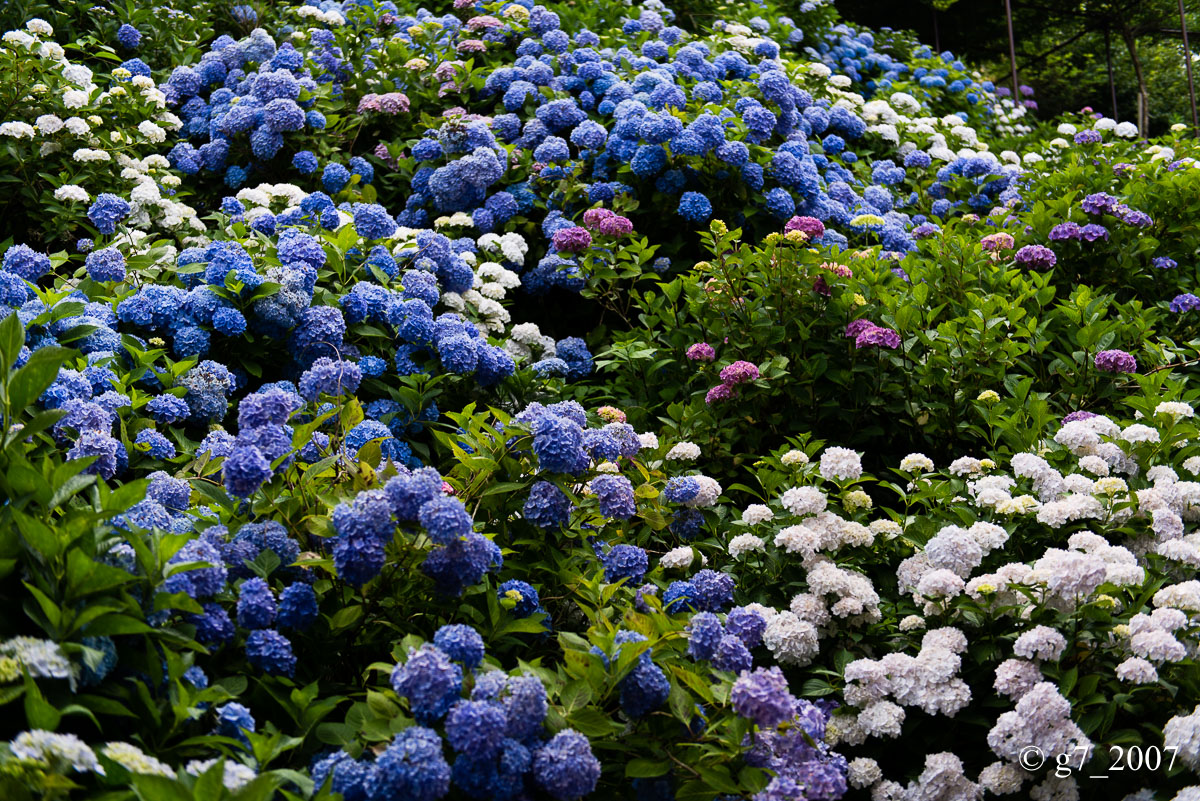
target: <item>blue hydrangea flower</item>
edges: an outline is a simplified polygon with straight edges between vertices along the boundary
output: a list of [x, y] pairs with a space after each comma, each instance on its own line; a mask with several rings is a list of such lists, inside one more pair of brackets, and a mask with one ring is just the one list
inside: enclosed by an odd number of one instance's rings
[[569, 499], [563, 491], [555, 485], [545, 481], [538, 481], [531, 487], [529, 496], [523, 507], [523, 517], [538, 528], [551, 528], [563, 525], [567, 522], [572, 508]]
[[451, 770], [444, 757], [441, 738], [433, 730], [420, 726], [413, 726], [401, 732], [375, 761], [375, 769], [367, 783], [368, 797], [374, 799], [404, 799], [414, 801], [437, 801], [449, 792]]
[[87, 216], [101, 234], [110, 235], [116, 231], [116, 225], [130, 213], [131, 207], [125, 200], [111, 193], [101, 193], [88, 209]]
[[448, 497], [441, 497], [427, 502], [420, 507], [418, 514], [418, 521], [426, 530], [429, 536], [436, 544], [445, 545], [466, 535], [471, 531], [473, 522], [460, 499]]
[[277, 604], [269, 586], [262, 578], [252, 578], [243, 582], [240, 588], [237, 606], [237, 620], [239, 625], [245, 628], [254, 629], [268, 628], [274, 623], [277, 613]]
[[610, 583], [614, 583], [627, 578], [630, 585], [639, 583], [642, 579], [649, 566], [648, 556], [644, 550], [637, 546], [626, 544], [619, 544], [610, 549], [603, 559], [605, 580]]
[[445, 727], [447, 739], [454, 750], [478, 758], [489, 759], [497, 753], [504, 739], [507, 725], [507, 718], [503, 711], [493, 704], [481, 701], [458, 701], [450, 710], [446, 718]]
[[482, 638], [475, 629], [468, 625], [460, 624], [444, 625], [435, 633], [434, 644], [454, 660], [461, 663], [466, 670], [472, 670], [480, 665], [485, 653], [485, 646]]
[[592, 480], [591, 487], [598, 500], [600, 513], [606, 517], [621, 519], [629, 519], [636, 513], [636, 506], [634, 490], [628, 478], [620, 475], [602, 474]]
[[391, 676], [392, 687], [399, 696], [407, 698], [414, 717], [422, 724], [432, 724], [443, 717], [460, 695], [463, 676], [461, 667], [453, 663], [447, 654], [432, 644], [425, 643], [418, 649], [409, 652], [408, 659], [395, 667]]
[[601, 771], [600, 761], [593, 755], [588, 738], [573, 729], [565, 729], [557, 734], [535, 752], [533, 767], [533, 774], [538, 785], [556, 801], [574, 801], [592, 792], [598, 783]]
[[293, 653], [290, 641], [273, 629], [262, 629], [251, 632], [247, 639], [245, 649], [248, 662], [253, 666], [271, 675], [293, 676], [297, 660]]
[[301, 582], [295, 582], [284, 589], [280, 595], [277, 618], [279, 626], [301, 630], [305, 630], [311, 626], [318, 616], [319, 612], [315, 593], [311, 585]]

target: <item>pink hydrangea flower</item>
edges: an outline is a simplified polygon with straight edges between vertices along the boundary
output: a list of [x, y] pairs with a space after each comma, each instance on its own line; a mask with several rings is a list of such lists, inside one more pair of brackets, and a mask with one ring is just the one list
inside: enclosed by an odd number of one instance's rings
[[689, 360], [696, 361], [710, 362], [714, 360], [716, 356], [714, 347], [705, 342], [701, 342], [690, 345], [686, 352], [686, 356]]
[[710, 405], [717, 402], [731, 399], [734, 395], [732, 387], [727, 384], [720, 384], [711, 388], [707, 393], [705, 399], [706, 404]]
[[584, 250], [592, 244], [591, 234], [583, 227], [575, 226], [570, 228], [565, 228], [553, 233], [553, 245], [557, 251], [562, 252], [577, 253]]
[[759, 377], [759, 371], [756, 365], [748, 361], [740, 360], [732, 363], [721, 370], [720, 375], [721, 380], [726, 384], [731, 386], [749, 382], [755, 380]]
[[808, 236], [810, 240], [814, 239], [822, 235], [825, 230], [824, 224], [819, 220], [815, 218], [806, 216], [793, 216], [785, 225], [784, 229], [785, 233], [793, 231], [800, 231]]

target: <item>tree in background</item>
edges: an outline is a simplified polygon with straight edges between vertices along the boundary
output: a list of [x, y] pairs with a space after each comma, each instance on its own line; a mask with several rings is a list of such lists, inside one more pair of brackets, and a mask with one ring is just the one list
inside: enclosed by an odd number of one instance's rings
[[[1051, 115], [1088, 106], [1123, 119], [1137, 120], [1142, 131], [1152, 133], [1190, 118], [1190, 113], [1177, 0], [1011, 0], [1020, 82], [1034, 86], [1040, 107]], [[967, 3], [956, 0], [924, 0], [900, 3], [884, 0], [840, 0], [836, 6], [844, 18], [855, 23], [913, 29], [924, 40], [980, 63], [997, 84], [1006, 84], [1009, 70], [1007, 30], [1003, 0]], [[1189, 30], [1200, 29], [1200, 12], [1187, 11]]]

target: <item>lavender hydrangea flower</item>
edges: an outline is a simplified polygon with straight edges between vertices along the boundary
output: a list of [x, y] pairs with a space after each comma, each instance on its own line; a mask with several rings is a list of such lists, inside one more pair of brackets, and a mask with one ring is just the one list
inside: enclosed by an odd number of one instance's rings
[[1137, 363], [1135, 357], [1127, 352], [1117, 349], [1112, 349], [1098, 352], [1094, 359], [1095, 366], [1101, 371], [1116, 373], [1133, 373], [1137, 371]]
[[1041, 245], [1027, 245], [1018, 250], [1015, 255], [1015, 260], [1017, 264], [1034, 269], [1047, 269], [1053, 267], [1057, 262], [1057, 257], [1053, 251]]
[[777, 665], [769, 668], [760, 668], [748, 673], [743, 673], [733, 685], [731, 696], [734, 711], [739, 715], [750, 720], [760, 727], [774, 727], [793, 716], [796, 706], [796, 699], [789, 693], [787, 680]]

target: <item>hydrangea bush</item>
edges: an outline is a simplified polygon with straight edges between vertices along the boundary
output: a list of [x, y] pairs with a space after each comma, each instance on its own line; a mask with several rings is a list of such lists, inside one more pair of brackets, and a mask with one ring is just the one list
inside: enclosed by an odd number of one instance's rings
[[1030, 87], [1013, 96], [981, 72], [902, 33], [846, 26], [830, 2], [688, 3], [354, 2], [279, 2], [67, 12], [16, 22], [0, 44], [0, 163], [9, 183], [0, 274], [0, 595], [11, 611], [0, 628], [0, 795], [16, 799], [710, 799], [1188, 799], [1200, 796], [1197, 670], [1200, 458], [1190, 371], [1197, 359], [1195, 144], [1179, 130], [1149, 142], [1130, 125], [1089, 112], [1039, 121]]

